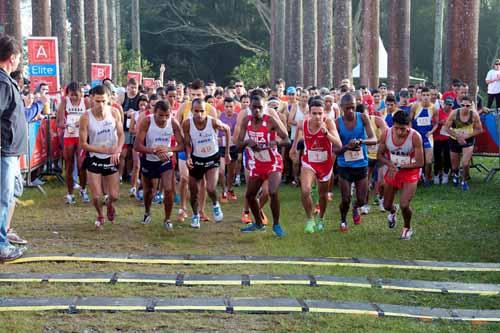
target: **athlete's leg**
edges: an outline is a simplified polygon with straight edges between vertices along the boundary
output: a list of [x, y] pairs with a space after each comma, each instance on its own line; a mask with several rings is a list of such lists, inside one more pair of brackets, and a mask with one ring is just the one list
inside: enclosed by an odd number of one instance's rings
[[218, 171], [219, 169], [219, 176], [220, 184], [222, 188], [222, 193], [227, 193], [226, 179], [225, 174], [226, 168], [225, 157], [223, 156], [221, 157], [220, 158], [220, 165]]
[[227, 167], [227, 178], [226, 183], [227, 191], [232, 192], [233, 190], [233, 184], [235, 177], [235, 173], [236, 165], [237, 161], [233, 160], [231, 160]]
[[268, 201], [269, 199], [269, 183], [268, 179], [264, 181], [261, 187], [261, 191], [259, 197], [259, 204], [261, 209], [263, 209]]
[[97, 212], [99, 219], [104, 217], [103, 213], [102, 190], [102, 174], [93, 173], [87, 170], [87, 175], [88, 183], [92, 197], [92, 201], [95, 208]]
[[119, 172], [119, 177], [123, 177], [124, 176], [124, 172], [126, 168], [126, 160], [128, 153], [128, 145], [123, 145], [122, 150], [120, 155]]
[[218, 168], [212, 168], [208, 170], [207, 170], [205, 174], [206, 186], [206, 190], [210, 199], [211, 199], [213, 205], [217, 204], [217, 184], [219, 172]]
[[203, 178], [199, 183], [199, 192], [198, 190], [199, 197], [198, 199], [199, 211], [201, 215], [205, 215], [205, 209], [207, 193], [206, 188], [206, 173]]
[[302, 171], [300, 177], [301, 191], [301, 195], [302, 203], [306, 213], [308, 220], [313, 219], [313, 203], [311, 193], [312, 185], [316, 178], [314, 171], [309, 168], [302, 168]]
[[392, 214], [396, 213], [396, 208], [394, 205], [394, 200], [397, 189], [393, 186], [385, 183], [384, 188], [384, 206], [385, 210], [390, 212]]
[[146, 215], [150, 215], [151, 206], [154, 193], [153, 192], [155, 188], [156, 190], [157, 185], [157, 181], [156, 179], [145, 177], [143, 174], [142, 178], [143, 192], [144, 199], [145, 213]]
[[412, 215], [412, 211], [410, 207], [410, 203], [416, 192], [417, 188], [417, 183], [403, 183], [403, 185], [400, 194], [400, 205], [401, 211], [404, 221], [404, 228], [410, 228], [411, 219]]
[[471, 147], [464, 147], [462, 151], [462, 158], [463, 176], [463, 180], [465, 180], [469, 179], [470, 175], [470, 163], [473, 153], [474, 146], [469, 146]]
[[119, 174], [116, 172], [112, 174], [107, 176], [103, 176], [102, 179], [103, 185], [105, 192], [108, 196], [108, 203], [110, 206], [114, 202], [118, 200], [119, 196], [120, 183], [119, 180]]
[[353, 206], [353, 210], [357, 208], [362, 207], [366, 202], [367, 195], [368, 191], [368, 180], [365, 176], [364, 178], [355, 182], [356, 191], [356, 201]]
[[174, 185], [173, 181], [174, 175], [174, 169], [170, 169], [162, 173], [161, 177], [163, 185], [164, 197], [164, 205], [165, 221], [170, 220], [170, 218], [173, 206], [174, 194]]
[[279, 224], [280, 212], [279, 193], [278, 195], [279, 188], [281, 181], [281, 172], [272, 172], [268, 177], [268, 186], [270, 201], [270, 205], [273, 217], [273, 225]]
[[132, 152], [133, 161], [133, 165], [131, 179], [131, 187], [133, 188], [137, 188], [138, 184], [138, 180], [140, 168], [140, 162], [139, 153], [133, 149]]
[[341, 177], [339, 177], [339, 185], [341, 193], [341, 200], [339, 206], [341, 216], [341, 220], [345, 222], [346, 221], [346, 217], [348, 212], [351, 199], [351, 182], [348, 181]]
[[81, 189], [84, 190], [86, 189], [87, 181], [87, 173], [84, 167], [85, 153], [80, 147], [78, 147], [77, 152], [76, 151], [77, 155], [78, 168], [80, 185]]
[[258, 178], [251, 178], [249, 177], [247, 181], [247, 186], [245, 196], [247, 202], [251, 210], [255, 220], [255, 225], [262, 225], [262, 220], [260, 212], [259, 202], [257, 199], [257, 195], [263, 183], [262, 179]]
[[73, 194], [74, 181], [73, 178], [74, 156], [77, 150], [77, 145], [75, 144], [65, 144], [64, 146], [63, 155], [65, 163], [66, 184], [67, 188], [67, 193], [71, 195]]
[[432, 177], [432, 171], [433, 153], [433, 149], [432, 147], [430, 148], [425, 148], [425, 160], [424, 175], [426, 180], [430, 180]]
[[186, 206], [188, 190], [188, 186], [190, 177], [189, 176], [189, 172], [185, 160], [179, 159], [179, 168], [180, 180], [179, 184], [180, 204], [180, 209], [182, 209], [185, 213], [186, 209]]
[[200, 211], [199, 208], [199, 189], [201, 181], [191, 176], [190, 175], [189, 180], [190, 201], [192, 207], [193, 215], [198, 215]]

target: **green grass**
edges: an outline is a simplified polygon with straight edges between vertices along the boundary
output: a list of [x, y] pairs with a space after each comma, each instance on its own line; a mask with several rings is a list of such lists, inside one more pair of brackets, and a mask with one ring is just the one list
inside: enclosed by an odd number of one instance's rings
[[[339, 209], [339, 195], [337, 191], [327, 210], [327, 230], [322, 234], [305, 235], [302, 230], [305, 220], [298, 189], [285, 186], [280, 189], [282, 222], [288, 236], [284, 239], [276, 239], [271, 232], [255, 235], [244, 235], [239, 232], [241, 203], [222, 205], [226, 220], [221, 224], [207, 223], [199, 230], [192, 230], [187, 223], [176, 225], [174, 234], [168, 234], [161, 228], [162, 210], [158, 205], [154, 205], [152, 226], [139, 225], [143, 210], [137, 202], [127, 197], [128, 186], [122, 186], [122, 196], [117, 207], [119, 223], [113, 226], [106, 224], [104, 232], [94, 232], [94, 209], [80, 203], [70, 208], [63, 204], [64, 188], [54, 180], [44, 186], [49, 196], [45, 197], [35, 189], [27, 189], [23, 200], [34, 200], [33, 206], [17, 208], [14, 226], [19, 233], [30, 240], [30, 253], [110, 252], [152, 254], [188, 254], [322, 256], [405, 259], [500, 262], [500, 194], [499, 175], [492, 183], [483, 184], [484, 175], [473, 170], [470, 192], [464, 193], [451, 186], [435, 186], [429, 189], [420, 188], [413, 202], [415, 237], [409, 242], [398, 240], [401, 215], [396, 230], [388, 230], [385, 215], [373, 209], [371, 214], [363, 217], [363, 225], [352, 226], [348, 234], [338, 233]], [[76, 315], [57, 313], [0, 313], [0, 332], [73, 332], [225, 331], [238, 332], [327, 332], [338, 331], [361, 332], [494, 332], [500, 330], [500, 324], [477, 325], [444, 321], [425, 322], [411, 319], [378, 318], [344, 315], [258, 315], [132, 313], [83, 313]], [[469, 295], [448, 295], [343, 287], [269, 286], [235, 287], [183, 287], [148, 285], [103, 284], [1, 284], [0, 295], [13, 297], [98, 296], [220, 297], [225, 295], [237, 297], [293, 297], [455, 308], [500, 309], [500, 297], [485, 297]], [[441, 272], [345, 267], [313, 267], [278, 265], [177, 266], [82, 263], [35, 263], [33, 264], [0, 266], [1, 272], [126, 272], [217, 274], [324, 274], [378, 278], [419, 279], [445, 281], [500, 283], [500, 273]], [[477, 159], [490, 166], [497, 161]], [[241, 189], [236, 193], [241, 197]]]

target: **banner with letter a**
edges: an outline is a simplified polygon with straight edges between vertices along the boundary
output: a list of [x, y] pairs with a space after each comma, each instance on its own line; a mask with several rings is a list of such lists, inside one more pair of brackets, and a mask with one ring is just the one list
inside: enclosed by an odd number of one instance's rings
[[54, 95], [60, 90], [59, 72], [58, 39], [55, 37], [27, 37], [28, 59], [28, 70], [31, 82], [30, 89], [35, 90], [41, 82], [48, 83], [49, 89], [49, 94]]
[[112, 71], [112, 65], [110, 64], [96, 63], [92, 63], [91, 66], [91, 84], [92, 88], [98, 85], [101, 85], [104, 79], [108, 78], [111, 79]]

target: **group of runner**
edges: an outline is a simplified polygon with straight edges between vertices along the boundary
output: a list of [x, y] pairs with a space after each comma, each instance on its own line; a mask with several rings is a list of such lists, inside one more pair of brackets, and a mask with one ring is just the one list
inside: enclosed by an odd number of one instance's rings
[[[432, 179], [432, 161], [442, 169], [434, 168], [439, 183], [447, 183], [449, 171], [444, 168], [447, 152], [453, 184], [468, 190], [469, 165], [475, 138], [482, 130], [478, 114], [470, 97], [461, 91], [462, 83], [439, 99], [433, 87], [418, 87], [412, 95], [412, 87], [393, 93], [383, 84], [371, 91], [363, 87], [356, 91], [347, 79], [339, 89], [287, 87], [281, 79], [271, 90], [256, 88], [247, 94], [242, 81], [238, 81], [234, 90], [217, 88], [212, 82], [206, 86], [198, 79], [186, 87], [169, 81], [166, 87], [141, 92], [137, 81], [129, 79], [125, 93], [119, 96], [110, 79], [91, 89], [89, 97], [84, 96], [78, 84], [72, 83], [66, 87], [65, 96], [58, 109], [58, 125], [64, 132], [64, 153], [67, 187], [66, 203], [75, 204], [73, 173], [77, 170], [82, 201], [90, 202], [86, 189], [88, 185], [97, 214], [95, 224], [98, 229], [104, 228], [104, 206], [108, 221], [115, 221], [114, 201], [118, 200], [121, 177], [128, 175], [127, 158], [132, 155], [131, 186], [130, 195], [144, 200], [145, 211], [141, 223], [150, 225], [152, 201], [164, 203], [164, 226], [167, 231], [173, 230], [172, 214], [174, 198], [178, 198], [180, 207], [175, 220], [182, 222], [187, 216], [187, 200], [189, 196], [192, 213], [191, 227], [200, 228], [202, 222], [210, 219], [205, 213], [206, 194], [211, 199], [214, 222], [221, 222], [224, 218], [220, 203], [237, 200], [233, 188], [243, 166], [246, 186], [242, 215], [242, 233], [265, 231], [268, 220], [262, 209], [269, 200], [272, 215], [272, 230], [279, 238], [285, 235], [280, 219], [279, 189], [285, 170], [291, 175], [294, 183], [300, 183], [301, 197], [306, 217], [304, 232], [311, 233], [324, 231], [327, 203], [332, 200], [332, 188], [337, 181], [340, 189], [340, 232], [348, 232], [348, 210], [352, 209], [352, 220], [355, 225], [361, 224], [363, 214], [368, 214], [370, 191], [381, 210], [388, 211], [388, 227], [394, 229], [399, 208], [405, 221], [399, 238], [409, 240], [412, 236], [410, 204], [420, 179], [427, 186]], [[394, 204], [396, 192], [400, 192], [399, 205]], [[219, 180], [222, 191], [218, 195]]]

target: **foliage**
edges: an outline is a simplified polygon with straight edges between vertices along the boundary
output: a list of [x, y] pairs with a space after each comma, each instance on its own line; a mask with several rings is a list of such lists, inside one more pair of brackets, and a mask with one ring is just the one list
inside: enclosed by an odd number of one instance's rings
[[241, 57], [241, 64], [235, 67], [230, 75], [237, 80], [243, 80], [247, 86], [252, 87], [262, 86], [269, 84], [270, 78], [270, 57], [268, 53], [246, 57]]
[[143, 73], [143, 77], [156, 77], [155, 71], [153, 69], [153, 63], [146, 59], [142, 55], [138, 54], [131, 49], [124, 48], [124, 43], [120, 43], [121, 61], [121, 71], [120, 75], [121, 79], [125, 81], [127, 76], [127, 71], [139, 71]]

